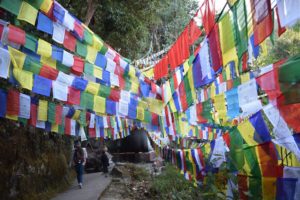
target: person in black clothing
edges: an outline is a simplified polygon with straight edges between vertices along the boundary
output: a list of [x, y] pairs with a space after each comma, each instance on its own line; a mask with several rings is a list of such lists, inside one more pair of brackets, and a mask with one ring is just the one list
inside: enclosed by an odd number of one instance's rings
[[85, 160], [84, 157], [84, 152], [79, 141], [76, 141], [75, 144], [75, 149], [73, 157], [73, 161], [75, 166], [76, 174], [77, 172], [77, 177], [78, 185], [80, 189], [82, 188], [83, 176], [83, 164]]
[[103, 169], [103, 173], [105, 174], [105, 177], [107, 177], [109, 162], [108, 156], [107, 156], [106, 152], [106, 148], [104, 148], [104, 150], [102, 152], [101, 157], [101, 161]]

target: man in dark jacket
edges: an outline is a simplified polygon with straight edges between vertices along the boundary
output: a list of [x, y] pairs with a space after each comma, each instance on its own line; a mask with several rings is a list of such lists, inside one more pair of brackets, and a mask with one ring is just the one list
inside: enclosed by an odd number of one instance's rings
[[103, 172], [105, 175], [105, 177], [107, 177], [109, 162], [109, 161], [108, 157], [106, 153], [107, 149], [105, 148], [104, 148], [101, 155], [101, 161], [103, 168]]
[[74, 146], [75, 148], [74, 154], [73, 157], [73, 161], [75, 166], [76, 174], [77, 172], [77, 177], [78, 185], [80, 189], [82, 188], [83, 176], [83, 164], [85, 161], [84, 156], [84, 152], [79, 141], [76, 141]]

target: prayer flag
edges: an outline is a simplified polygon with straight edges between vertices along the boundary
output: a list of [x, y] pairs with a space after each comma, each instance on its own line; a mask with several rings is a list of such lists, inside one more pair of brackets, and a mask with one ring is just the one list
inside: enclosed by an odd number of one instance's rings
[[227, 12], [222, 18], [220, 22], [219, 23], [220, 39], [220, 43], [222, 54], [223, 66], [225, 67], [229, 62], [234, 61], [235, 62], [235, 66], [237, 66], [237, 54], [235, 46], [234, 34], [232, 25], [230, 12]]
[[32, 90], [33, 84], [33, 74], [30, 72], [21, 70], [16, 68], [16, 69], [13, 70], [13, 73], [16, 80], [18, 81], [22, 88], [29, 89], [27, 90]]
[[59, 72], [57, 72], [59, 71], [55, 69], [46, 65], [43, 65], [41, 69], [40, 68], [40, 72], [39, 75], [45, 78], [52, 80], [56, 80]]
[[47, 57], [51, 57], [52, 53], [52, 48], [51, 44], [41, 39], [39, 39], [38, 42], [37, 54]]
[[76, 39], [69, 31], [65, 31], [64, 39], [63, 44], [64, 47], [69, 50], [73, 52], [75, 51], [76, 43]]
[[4, 117], [6, 116], [7, 104], [7, 98], [8, 100], [7, 96], [7, 92], [3, 91], [5, 90], [0, 89], [0, 106], [1, 104], [0, 109], [0, 117]]
[[30, 107], [31, 101], [30, 96], [24, 94], [20, 94], [20, 104], [19, 113], [19, 117], [26, 119], [30, 119]]
[[7, 26], [9, 27], [8, 32], [8, 41], [15, 43], [15, 44], [24, 45], [26, 41], [26, 36], [25, 31], [15, 26], [11, 25]]
[[66, 33], [64, 26], [63, 26], [57, 22], [54, 22], [53, 25], [53, 32], [52, 39], [56, 42], [60, 44], [63, 44], [64, 43], [65, 35], [65, 31]]
[[81, 56], [85, 58], [87, 54], [87, 46], [79, 41], [77, 39], [76, 48], [76, 53], [77, 53]]
[[106, 102], [105, 98], [98, 96], [94, 96], [94, 111], [98, 113], [105, 114], [105, 102]]
[[52, 83], [52, 81], [46, 78], [42, 77], [38, 75], [34, 75], [34, 82], [32, 91], [35, 93], [40, 94], [46, 96], [50, 96], [51, 89]]
[[215, 24], [215, 25], [208, 36], [208, 39], [210, 54], [211, 55], [212, 67], [213, 68], [215, 72], [219, 70], [222, 65], [223, 61], [222, 60], [222, 53], [220, 47], [219, 29], [218, 23]]
[[106, 110], [107, 114], [114, 115], [116, 115], [116, 102], [114, 101], [112, 101], [108, 99], [106, 99]]
[[67, 101], [68, 95], [68, 85], [65, 85], [65, 84], [58, 81], [53, 81], [52, 86], [53, 94], [53, 98], [63, 101]]
[[97, 95], [100, 87], [100, 84], [93, 82], [89, 81], [85, 90], [91, 94], [96, 95]]
[[33, 25], [35, 25], [35, 23], [37, 16], [38, 10], [33, 7], [28, 3], [24, 1], [23, 0], [17, 17], [20, 21], [21, 20], [25, 21]]
[[10, 63], [11, 59], [10, 58], [9, 51], [5, 50], [7, 49], [1, 48], [0, 49], [0, 77], [7, 79], [7, 78], [9, 74]]
[[12, 13], [17, 16], [19, 13], [20, 8], [23, 1], [19, 0], [3, 0], [0, 2], [0, 6], [11, 13]]
[[39, 11], [38, 18], [37, 29], [44, 32], [49, 34], [52, 35], [53, 33], [53, 24], [52, 20], [40, 12]]
[[42, 121], [47, 121], [48, 101], [43, 100], [39, 100], [37, 119], [37, 120]]
[[68, 96], [68, 103], [76, 105], [80, 105], [80, 90], [78, 90], [72, 87], [69, 87]]
[[74, 56], [74, 63], [71, 69], [72, 73], [74, 73], [74, 74], [79, 76], [83, 73], [84, 65], [84, 59], [83, 61], [80, 57]]
[[200, 9], [201, 14], [202, 18], [202, 22], [206, 33], [206, 35], [210, 35], [209, 34], [215, 23], [215, 1], [213, 0], [205, 0], [201, 6]]
[[295, 25], [300, 18], [300, 13], [299, 13], [297, 8], [299, 8], [300, 6], [300, 1], [298, 0], [292, 0], [294, 1], [288, 0], [277, 0], [278, 15], [280, 20], [282, 27], [291, 27]]

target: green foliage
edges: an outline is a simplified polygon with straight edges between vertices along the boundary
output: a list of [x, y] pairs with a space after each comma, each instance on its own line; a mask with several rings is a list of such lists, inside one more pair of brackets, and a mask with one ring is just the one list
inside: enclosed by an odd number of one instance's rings
[[[191, 18], [197, 8], [197, 0], [153, 0], [149, 1], [137, 0], [93, 0], [93, 3], [96, 8], [96, 11], [89, 25], [90, 28], [96, 33], [108, 44], [121, 53], [122, 55], [131, 59], [136, 59], [145, 55], [150, 48], [154, 52], [158, 51], [172, 44], [183, 30]], [[87, 10], [86, 1], [82, 2], [77, 0], [58, 0], [62, 5], [80, 20], [84, 22]]]
[[194, 184], [190, 181], [185, 180], [184, 176], [178, 172], [178, 171], [175, 167], [171, 165], [167, 165], [165, 170], [162, 173], [162, 174], [154, 178], [152, 185], [150, 189], [151, 193], [155, 196], [155, 199], [169, 200], [170, 199], [178, 200], [183, 199], [202, 199], [201, 194], [201, 190], [193, 185]]

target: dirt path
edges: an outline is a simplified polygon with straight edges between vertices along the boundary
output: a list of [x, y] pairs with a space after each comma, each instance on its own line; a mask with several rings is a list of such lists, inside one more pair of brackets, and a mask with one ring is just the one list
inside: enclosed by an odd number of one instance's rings
[[78, 184], [77, 186], [77, 181], [75, 180], [71, 187], [66, 191], [57, 195], [56, 197], [51, 200], [98, 200], [100, 196], [110, 184], [113, 178], [109, 177], [105, 177], [102, 172], [98, 173], [84, 174], [83, 181], [84, 184], [82, 189], [79, 189]]

